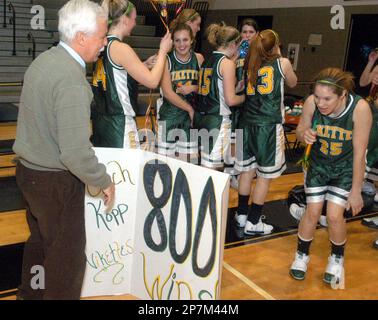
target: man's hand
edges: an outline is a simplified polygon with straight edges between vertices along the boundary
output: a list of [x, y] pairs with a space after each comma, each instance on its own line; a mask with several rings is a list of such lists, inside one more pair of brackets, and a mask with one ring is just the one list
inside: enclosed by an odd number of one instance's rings
[[104, 202], [105, 206], [112, 206], [115, 198], [115, 187], [114, 183], [110, 183], [112, 184], [107, 188], [102, 190], [102, 191], [104, 195]]

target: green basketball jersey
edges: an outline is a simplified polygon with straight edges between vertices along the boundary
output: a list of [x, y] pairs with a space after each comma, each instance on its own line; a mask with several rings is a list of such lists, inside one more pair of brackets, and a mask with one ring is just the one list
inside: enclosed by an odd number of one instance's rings
[[[192, 51], [189, 60], [185, 62], [180, 60], [176, 55], [176, 53], [174, 50], [167, 55], [168, 67], [170, 72], [173, 91], [176, 91], [180, 86], [189, 85], [198, 85], [199, 69], [199, 64], [195, 53]], [[165, 99], [163, 95], [163, 102], [159, 110], [159, 114], [161, 117], [170, 116], [175, 116], [175, 114], [179, 114], [183, 113], [187, 114], [187, 112], [175, 106], [166, 99]], [[193, 106], [195, 102], [196, 95], [193, 91], [191, 94], [185, 95], [179, 94], [180, 98], [181, 97]]]
[[139, 90], [139, 83], [133, 78], [128, 73], [128, 82], [127, 82], [129, 94], [130, 102], [135, 113], [137, 114], [139, 110], [138, 100]]
[[236, 75], [237, 83], [242, 80], [244, 79], [244, 70], [245, 58], [238, 58], [236, 61]]
[[[99, 60], [96, 64], [96, 70], [93, 76], [93, 89], [95, 101], [95, 113], [107, 115], [122, 115], [134, 117], [135, 115], [130, 99], [128, 75], [127, 71], [121, 66], [114, 63], [110, 58], [109, 49], [113, 41], [119, 41], [121, 40], [114, 36], [107, 36], [108, 44]], [[101, 67], [101, 66], [103, 66], [103, 71]]]
[[310, 165], [320, 169], [332, 166], [338, 167], [352, 164], [353, 156], [353, 142], [352, 138], [353, 128], [353, 113], [356, 106], [361, 97], [349, 94], [345, 109], [341, 114], [334, 118], [326, 115], [322, 115], [316, 107], [313, 117], [312, 123], [316, 123], [317, 140], [313, 145], [310, 155]]
[[199, 80], [198, 101], [198, 110], [202, 113], [217, 115], [227, 116], [231, 114], [229, 106], [225, 102], [224, 94], [223, 89], [223, 78], [220, 73], [220, 64], [223, 59], [227, 59], [226, 55], [221, 52], [214, 51], [210, 57], [204, 62], [200, 70]]
[[243, 121], [250, 124], [259, 125], [266, 125], [283, 123], [284, 113], [284, 106], [283, 102], [284, 98], [284, 80], [285, 78], [281, 67], [279, 58], [271, 62], [264, 62], [258, 71], [256, 87], [251, 87], [251, 86], [246, 75], [246, 98], [244, 104]]

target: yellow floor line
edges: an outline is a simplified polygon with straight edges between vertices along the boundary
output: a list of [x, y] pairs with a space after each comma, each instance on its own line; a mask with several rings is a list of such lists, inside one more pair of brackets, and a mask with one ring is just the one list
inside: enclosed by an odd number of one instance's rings
[[223, 265], [225, 269], [229, 271], [240, 280], [260, 295], [264, 297], [267, 300], [276, 300], [275, 298], [268, 293], [238, 271], [225, 262], [223, 262]]
[[15, 289], [4, 290], [6, 291], [0, 291], [0, 295], [11, 293], [15, 292], [16, 290], [17, 292], [17, 288], [13, 288]]

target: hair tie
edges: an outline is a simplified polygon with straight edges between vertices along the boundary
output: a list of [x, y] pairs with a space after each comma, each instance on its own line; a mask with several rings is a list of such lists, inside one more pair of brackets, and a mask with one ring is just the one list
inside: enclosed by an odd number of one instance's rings
[[[132, 11], [135, 7], [133, 3], [129, 1], [128, 2], [128, 3], [126, 8], [122, 15], [120, 17], [117, 17], [113, 19], [112, 17], [108, 16], [108, 27], [110, 27], [113, 22], [118, 19], [123, 15], [128, 16]], [[110, 4], [112, 1], [109, 2], [109, 3]]]
[[271, 29], [266, 29], [271, 32], [272, 32], [275, 37], [275, 45], [278, 45], [279, 43], [279, 37], [277, 33], [273, 30]]
[[132, 11], [133, 10], [135, 6], [134, 5], [131, 1], [128, 1], [128, 4], [126, 9], [124, 13], [124, 15], [128, 16]]
[[199, 13], [195, 11], [193, 14], [188, 17], [187, 21], [191, 21], [197, 14], [199, 17]]
[[332, 80], [329, 80], [323, 79], [321, 80], [317, 80], [316, 83], [328, 85], [330, 85], [334, 86], [343, 90], [347, 90], [345, 88], [339, 85]]
[[229, 42], [229, 43], [234, 41], [237, 42], [238, 42], [239, 39], [241, 39], [240, 33], [236, 33], [233, 37], [230, 38], [228, 42]]

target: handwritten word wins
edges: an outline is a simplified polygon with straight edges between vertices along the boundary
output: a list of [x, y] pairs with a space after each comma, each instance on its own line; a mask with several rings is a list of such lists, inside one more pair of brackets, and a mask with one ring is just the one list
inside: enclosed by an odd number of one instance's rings
[[193, 300], [195, 296], [200, 300], [211, 300], [216, 298], [216, 293], [218, 289], [218, 282], [217, 280], [214, 287], [211, 291], [204, 289], [199, 290], [197, 294], [192, 287], [187, 281], [179, 280], [178, 281], [176, 272], [174, 272], [175, 266], [174, 264], [171, 264], [168, 271], [166, 276], [157, 275], [151, 283], [148, 283], [147, 276], [148, 272], [147, 271], [147, 266], [145, 254], [142, 251], [141, 253], [143, 260], [143, 274], [144, 284], [147, 292], [151, 300], [177, 300], [186, 299]]

